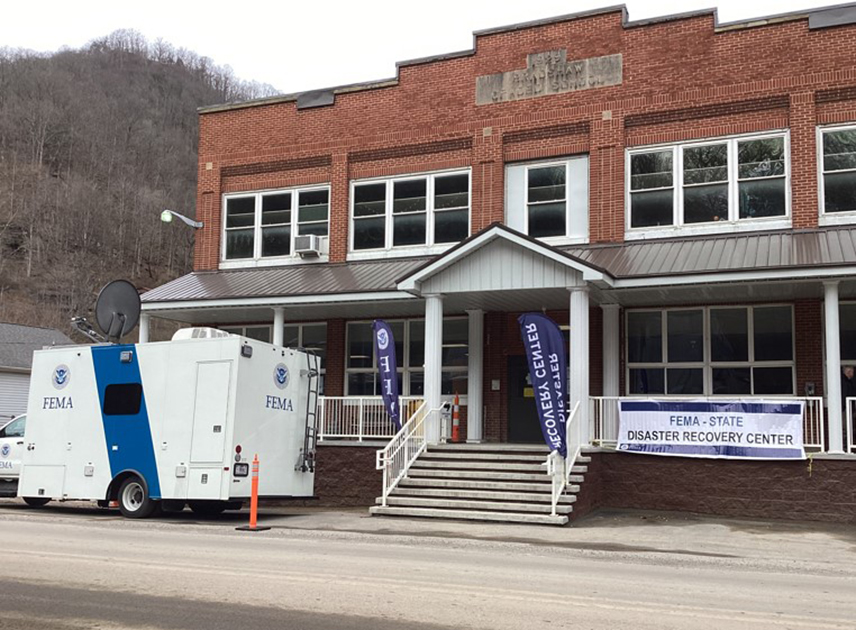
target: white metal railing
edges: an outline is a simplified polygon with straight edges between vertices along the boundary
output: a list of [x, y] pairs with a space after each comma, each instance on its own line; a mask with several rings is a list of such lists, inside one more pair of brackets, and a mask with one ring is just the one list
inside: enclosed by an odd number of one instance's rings
[[376, 468], [383, 471], [383, 482], [382, 505], [386, 508], [388, 496], [398, 483], [407, 473], [411, 465], [425, 450], [427, 446], [427, 422], [435, 415], [441, 412], [442, 408], [428, 409], [427, 402], [423, 401], [384, 449], [377, 451]]
[[[351, 396], [318, 396], [318, 441], [341, 439], [362, 441], [366, 439], [388, 439], [396, 434], [397, 429], [390, 418], [383, 400], [380, 396], [363, 397]], [[423, 401], [420, 397], [404, 396], [400, 398], [401, 420], [403, 426]]]
[[577, 418], [577, 414], [580, 404], [578, 400], [566, 421], [566, 439], [567, 455], [564, 459], [557, 451], [551, 451], [546, 460], [547, 473], [552, 479], [551, 516], [557, 516], [557, 505], [568, 484], [573, 466], [581, 451], [581, 430], [580, 423]]
[[[590, 397], [590, 432], [592, 444], [614, 449], [618, 437], [619, 401], [641, 399], [640, 397], [617, 397], [602, 396], [598, 397]], [[757, 396], [758, 400], [768, 400], [804, 402], [803, 435], [805, 449], [821, 451], [825, 450], [825, 413], [822, 397], [803, 397]], [[713, 402], [730, 399], [726, 397], [682, 396], [669, 396], [659, 400], [703, 400]]]
[[845, 407], [846, 412], [845, 416], [846, 430], [846, 437], [845, 452], [850, 453], [856, 453], [856, 430], [854, 430], [854, 417], [856, 417], [856, 398], [852, 397], [847, 397]]

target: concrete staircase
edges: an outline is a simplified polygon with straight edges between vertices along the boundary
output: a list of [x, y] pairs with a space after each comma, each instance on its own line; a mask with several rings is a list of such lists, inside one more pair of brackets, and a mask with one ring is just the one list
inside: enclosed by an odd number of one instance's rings
[[589, 458], [581, 457], [572, 471], [571, 482], [557, 507], [557, 516], [551, 516], [551, 482], [544, 463], [549, 452], [546, 447], [504, 444], [443, 444], [430, 447], [412, 466], [406, 478], [402, 479], [388, 498], [386, 508], [378, 498], [378, 504], [370, 509], [371, 515], [418, 517], [558, 525], [567, 523], [586, 471]]

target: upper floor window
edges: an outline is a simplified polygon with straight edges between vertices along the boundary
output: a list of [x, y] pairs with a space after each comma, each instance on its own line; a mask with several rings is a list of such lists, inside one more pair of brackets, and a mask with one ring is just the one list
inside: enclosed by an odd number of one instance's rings
[[823, 129], [820, 133], [822, 141], [821, 173], [822, 177], [822, 206], [824, 214], [842, 216], [837, 213], [850, 213], [856, 211], [856, 127]]
[[291, 256], [294, 251], [293, 238], [298, 235], [310, 235], [327, 236], [329, 227], [329, 187], [314, 187], [271, 192], [231, 195], [224, 198], [224, 234], [223, 257], [226, 261]]
[[470, 234], [470, 175], [467, 171], [383, 179], [352, 184], [352, 250], [356, 251], [450, 244], [461, 241]]
[[628, 150], [628, 228], [633, 229], [708, 227], [727, 223], [738, 225], [760, 220], [787, 218], [789, 214], [788, 155], [787, 136], [784, 132], [755, 137], [741, 137], [662, 147]]
[[588, 239], [588, 159], [586, 155], [546, 162], [508, 165], [506, 169], [506, 225], [536, 238], [571, 239], [580, 242]]

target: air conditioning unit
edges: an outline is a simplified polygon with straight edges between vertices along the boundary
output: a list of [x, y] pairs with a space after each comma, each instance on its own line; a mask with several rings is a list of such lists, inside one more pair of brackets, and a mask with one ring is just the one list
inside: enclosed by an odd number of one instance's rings
[[301, 235], [295, 237], [295, 253], [303, 258], [312, 257], [317, 257], [321, 255], [322, 239], [317, 235]]

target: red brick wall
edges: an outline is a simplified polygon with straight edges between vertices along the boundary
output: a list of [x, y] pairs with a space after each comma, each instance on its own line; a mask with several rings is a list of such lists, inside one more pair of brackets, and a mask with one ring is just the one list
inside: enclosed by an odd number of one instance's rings
[[[475, 54], [401, 66], [398, 79], [377, 87], [338, 94], [334, 106], [297, 110], [295, 100], [201, 114], [200, 128], [198, 217], [206, 224], [197, 237], [195, 269], [214, 269], [219, 261], [222, 193], [321, 182], [331, 183], [330, 259], [343, 260], [347, 254], [348, 182], [353, 178], [463, 166], [472, 167], [472, 228], [474, 232], [503, 217], [504, 162], [578, 153], [590, 153], [590, 241], [622, 241], [624, 230], [624, 150], [627, 146], [787, 127], [791, 129], [793, 224], [797, 229], [817, 225], [816, 125], [856, 120], [856, 76], [852, 52], [856, 25], [809, 31], [806, 18], [757, 27], [714, 31], [712, 14], [624, 28], [620, 10], [567, 21], [478, 36]], [[484, 106], [475, 105], [475, 77], [525, 67], [527, 53], [565, 48], [570, 60], [623, 53], [623, 84]]]

